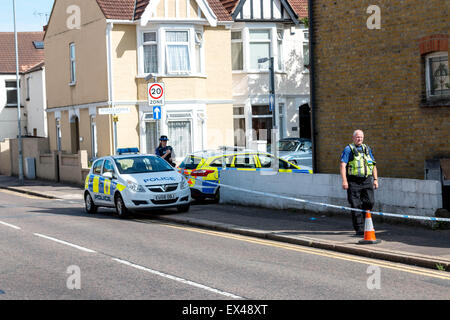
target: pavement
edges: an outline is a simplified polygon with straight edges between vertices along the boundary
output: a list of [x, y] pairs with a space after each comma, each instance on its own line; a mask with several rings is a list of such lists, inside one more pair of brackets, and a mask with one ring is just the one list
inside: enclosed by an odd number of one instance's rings
[[[188, 225], [207, 229], [311, 247], [366, 257], [450, 272], [450, 229], [434, 229], [422, 225], [410, 224], [405, 221], [386, 221], [373, 216], [374, 225], [377, 240], [382, 240], [377, 244], [363, 245], [359, 243], [363, 236], [356, 236], [352, 228], [350, 214], [335, 215], [307, 213], [294, 210], [279, 210], [212, 203], [208, 202], [199, 203], [195, 202], [188, 213], [176, 213], [170, 210], [153, 213], [151, 217], [167, 222]], [[78, 186], [38, 180], [25, 180], [24, 185], [20, 185], [17, 177], [0, 176], [0, 189], [4, 189], [50, 199], [83, 200], [83, 189]]]

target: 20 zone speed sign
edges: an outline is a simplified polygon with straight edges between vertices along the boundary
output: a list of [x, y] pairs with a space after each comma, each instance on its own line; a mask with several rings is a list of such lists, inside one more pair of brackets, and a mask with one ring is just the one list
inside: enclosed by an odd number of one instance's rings
[[165, 103], [165, 93], [164, 84], [162, 83], [149, 83], [148, 86], [148, 97], [149, 105], [152, 106], [163, 106]]

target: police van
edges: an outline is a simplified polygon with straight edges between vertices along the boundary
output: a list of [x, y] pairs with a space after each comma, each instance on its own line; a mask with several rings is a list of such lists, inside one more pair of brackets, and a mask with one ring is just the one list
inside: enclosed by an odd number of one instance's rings
[[88, 213], [95, 213], [99, 207], [115, 207], [119, 218], [125, 218], [132, 211], [175, 207], [180, 212], [187, 212], [190, 207], [191, 198], [189, 186], [185, 178], [166, 161], [158, 156], [147, 154], [140, 154], [137, 148], [117, 149], [117, 155], [102, 157], [95, 160], [85, 181], [85, 190], [84, 194], [85, 208]]

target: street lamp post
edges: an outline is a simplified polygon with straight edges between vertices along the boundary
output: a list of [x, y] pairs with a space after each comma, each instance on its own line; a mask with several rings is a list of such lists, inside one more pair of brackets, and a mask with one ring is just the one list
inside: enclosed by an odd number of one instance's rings
[[13, 9], [14, 29], [15, 47], [16, 69], [16, 83], [17, 91], [18, 125], [18, 139], [19, 169], [19, 181], [20, 185], [24, 184], [23, 161], [22, 141], [21, 118], [21, 101], [20, 96], [21, 98], [20, 87], [19, 66], [18, 49], [18, 45], [16, 25], [16, 9], [15, 0], [13, 0]]
[[272, 143], [271, 152], [277, 156], [277, 145], [276, 140], [277, 142], [278, 132], [276, 118], [276, 108], [275, 85], [274, 62], [274, 57], [269, 57], [258, 59], [258, 63], [264, 63], [269, 61], [269, 81], [270, 85], [269, 92], [269, 107], [272, 114], [272, 130], [271, 137]]

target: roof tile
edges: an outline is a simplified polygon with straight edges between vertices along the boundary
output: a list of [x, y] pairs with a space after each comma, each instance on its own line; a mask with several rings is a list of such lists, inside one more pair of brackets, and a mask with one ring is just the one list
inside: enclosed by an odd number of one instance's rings
[[[23, 73], [36, 66], [44, 61], [44, 50], [35, 48], [33, 41], [43, 41], [44, 32], [17, 32], [18, 42], [19, 66], [19, 72]], [[14, 32], [0, 32], [0, 73], [15, 73], [16, 71], [15, 49]]]
[[[101, 9], [107, 19], [128, 20], [136, 20], [140, 19], [143, 13], [151, 0], [96, 0]], [[219, 0], [207, 0], [211, 8], [217, 17], [219, 21], [231, 21], [231, 17], [225, 9]]]

